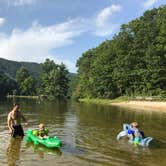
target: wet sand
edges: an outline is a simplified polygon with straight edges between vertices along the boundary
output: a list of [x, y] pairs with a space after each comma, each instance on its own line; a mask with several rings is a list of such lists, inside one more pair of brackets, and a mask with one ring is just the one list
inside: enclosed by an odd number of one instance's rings
[[166, 102], [158, 102], [154, 101], [156, 102], [150, 101], [125, 101], [123, 102], [111, 103], [111, 105], [113, 105], [121, 107], [132, 108], [142, 110], [156, 111], [165, 112], [166, 114]]

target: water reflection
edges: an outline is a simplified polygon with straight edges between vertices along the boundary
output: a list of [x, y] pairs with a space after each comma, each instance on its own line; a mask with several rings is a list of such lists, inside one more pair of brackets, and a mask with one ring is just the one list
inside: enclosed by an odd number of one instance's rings
[[[76, 105], [76, 111], [78, 124], [77, 126], [76, 139], [76, 143], [81, 147], [86, 149], [88, 155], [79, 157], [80, 159], [93, 162], [94, 163], [98, 162], [99, 163], [107, 165], [131, 165], [133, 160], [136, 165], [140, 165], [140, 158], [144, 155], [144, 161], [148, 160], [149, 164], [154, 162], [157, 163], [152, 156], [155, 156], [154, 151], [163, 150], [160, 152], [160, 156], [164, 156], [163, 155], [164, 148], [161, 149], [161, 145], [163, 148], [163, 144], [165, 135], [165, 125], [161, 125], [166, 123], [165, 114], [153, 112], [145, 112], [141, 110], [140, 111], [126, 110], [116, 107], [104, 106], [93, 104], [87, 104], [81, 103]], [[120, 142], [116, 142], [116, 136], [118, 132], [122, 130], [122, 123], [129, 123], [133, 121], [138, 121], [141, 126], [141, 128], [145, 133], [148, 136], [154, 137], [158, 143], [153, 150], [149, 148], [135, 147], [129, 144], [128, 141]], [[109, 164], [110, 161], [113, 164]]]
[[27, 143], [26, 144], [26, 149], [32, 148], [31, 149], [34, 153], [39, 154], [37, 155], [41, 158], [44, 158], [46, 154], [47, 155], [50, 155], [61, 156], [62, 154], [61, 150], [57, 148], [54, 148], [50, 149], [41, 145], [35, 145], [31, 142]]
[[[124, 166], [132, 165], [139, 166], [145, 163], [147, 166], [156, 165], [165, 166], [166, 160], [165, 156], [166, 152], [165, 143], [166, 134], [165, 132], [166, 115], [165, 113], [145, 112], [141, 110], [137, 111], [108, 106], [104, 106], [91, 104], [56, 102], [38, 102], [35, 100], [21, 100], [17, 102], [21, 105], [22, 111], [29, 121], [29, 128], [36, 128], [40, 122], [45, 123], [46, 127], [50, 129], [50, 135], [54, 136], [55, 134], [63, 142], [63, 146], [60, 151], [48, 149], [42, 146], [35, 146], [32, 144], [26, 144], [23, 140], [21, 154], [20, 151], [21, 141], [19, 144], [16, 139], [15, 142], [11, 140], [9, 146], [8, 143], [8, 138], [6, 124], [6, 117], [12, 105], [12, 101], [4, 102], [0, 102], [1, 109], [0, 124], [0, 141], [4, 143], [0, 145], [0, 160], [2, 165], [7, 165], [4, 150], [8, 147], [7, 152], [8, 165], [17, 165], [21, 163], [23, 165], [35, 165], [47, 165], [64, 166], [68, 165], [75, 166], [81, 165], [101, 166], [123, 165]], [[157, 142], [152, 144], [155, 146], [146, 148], [135, 147], [129, 144], [127, 140], [117, 142], [116, 138], [117, 134], [122, 130], [122, 124], [131, 122], [134, 121], [138, 121], [146, 136], [152, 136]], [[21, 159], [20, 162], [19, 155]]]
[[19, 162], [20, 153], [22, 138], [15, 138], [11, 137], [9, 145], [8, 145], [6, 154], [7, 156], [7, 160], [8, 166], [16, 166], [16, 163]]

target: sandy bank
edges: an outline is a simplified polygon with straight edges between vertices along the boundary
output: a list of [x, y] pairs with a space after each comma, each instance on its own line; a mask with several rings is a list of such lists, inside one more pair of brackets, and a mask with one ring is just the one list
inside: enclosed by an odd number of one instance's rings
[[158, 102], [154, 101], [156, 102], [150, 101], [125, 101], [123, 102], [111, 103], [111, 105], [114, 105], [122, 107], [134, 108], [135, 109], [143, 110], [158, 111], [165, 112], [166, 114], [166, 102]]

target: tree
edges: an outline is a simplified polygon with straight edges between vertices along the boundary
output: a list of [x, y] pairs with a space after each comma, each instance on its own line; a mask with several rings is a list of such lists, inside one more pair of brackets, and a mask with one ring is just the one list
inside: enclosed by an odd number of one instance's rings
[[45, 59], [47, 60], [42, 64], [41, 82], [41, 86], [40, 93], [43, 95], [50, 96], [57, 99], [63, 99], [67, 97], [67, 94], [69, 86], [68, 87], [69, 82], [68, 75], [69, 73], [64, 64], [59, 64], [61, 65], [55, 64], [55, 62], [49, 59]]
[[8, 93], [11, 94], [13, 90], [17, 89], [17, 82], [16, 84], [15, 80], [12, 79], [5, 75], [6, 74], [0, 73], [0, 96], [3, 97], [7, 95]]
[[21, 67], [16, 73], [16, 78], [17, 82], [21, 84], [21, 82], [22, 82], [27, 78], [30, 76], [28, 71], [25, 67]]
[[23, 95], [35, 95], [36, 93], [35, 81], [33, 77], [31, 76], [30, 75], [28, 71], [25, 67], [21, 67], [17, 72], [16, 75], [16, 79], [19, 86], [20, 94]]
[[146, 11], [143, 16], [132, 21], [127, 24], [122, 25], [119, 33], [114, 36], [112, 40], [107, 40], [105, 41], [95, 48], [89, 50], [82, 54], [82, 56], [78, 59], [77, 63], [78, 71], [78, 84], [77, 93], [82, 97], [105, 98], [114, 98], [118, 96], [127, 95], [159, 95], [166, 96], [166, 27], [166, 5], [156, 9], [150, 11]]
[[35, 82], [32, 76], [30, 76], [26, 78], [21, 84], [21, 93], [25, 95], [35, 95], [36, 94], [35, 87]]

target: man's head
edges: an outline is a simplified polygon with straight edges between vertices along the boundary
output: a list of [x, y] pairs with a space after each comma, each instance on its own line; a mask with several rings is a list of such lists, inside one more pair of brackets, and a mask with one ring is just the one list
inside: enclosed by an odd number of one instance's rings
[[16, 104], [13, 106], [13, 110], [14, 112], [19, 110], [19, 106], [20, 105]]

